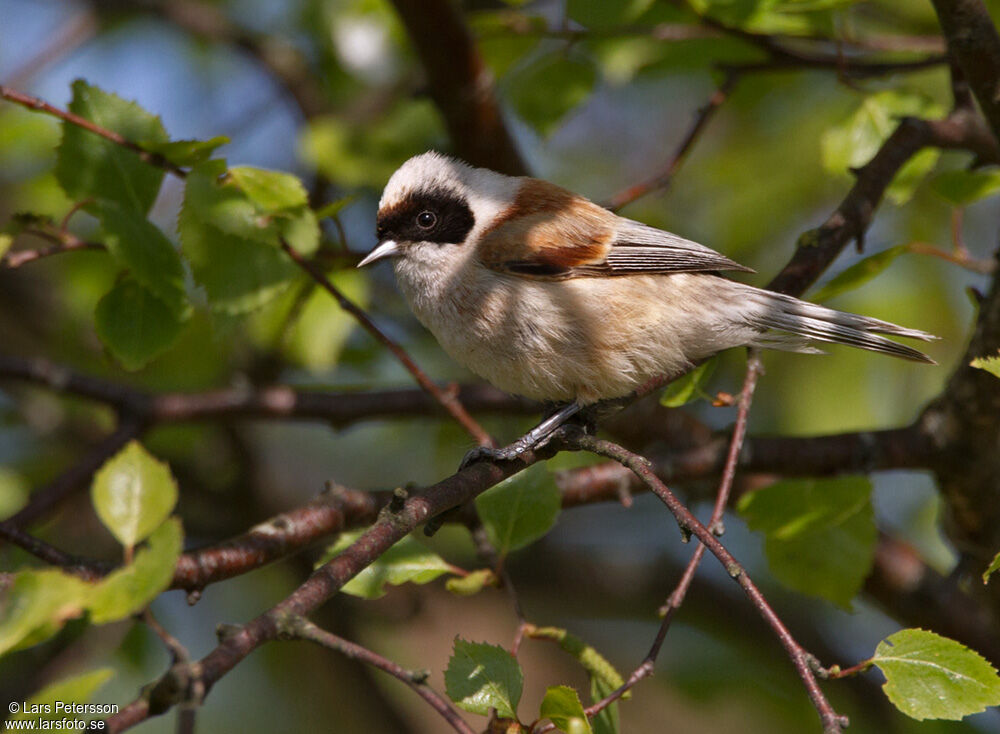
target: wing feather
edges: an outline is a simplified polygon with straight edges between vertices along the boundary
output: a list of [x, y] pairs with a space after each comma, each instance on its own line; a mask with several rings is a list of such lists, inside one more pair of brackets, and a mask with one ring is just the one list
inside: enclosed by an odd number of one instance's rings
[[731, 270], [752, 271], [708, 247], [635, 221], [619, 217], [584, 198], [546, 182], [526, 178], [514, 203], [483, 236], [478, 248], [479, 260], [492, 269], [533, 278], [555, 280], [582, 277]]

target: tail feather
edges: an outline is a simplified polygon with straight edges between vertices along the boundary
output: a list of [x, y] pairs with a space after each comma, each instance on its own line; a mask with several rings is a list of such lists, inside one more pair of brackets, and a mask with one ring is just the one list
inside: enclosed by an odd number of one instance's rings
[[[772, 329], [809, 340], [844, 344], [923, 363], [936, 364], [931, 358], [919, 351], [877, 335], [884, 334], [930, 341], [938, 337], [923, 331], [902, 327], [879, 319], [838, 311], [773, 292], [747, 287], [745, 304], [751, 307], [744, 312], [749, 326], [760, 329]], [[783, 348], [780, 337], [776, 346], [774, 336], [763, 335], [754, 345]], [[800, 345], [793, 338], [783, 347], [801, 351]]]

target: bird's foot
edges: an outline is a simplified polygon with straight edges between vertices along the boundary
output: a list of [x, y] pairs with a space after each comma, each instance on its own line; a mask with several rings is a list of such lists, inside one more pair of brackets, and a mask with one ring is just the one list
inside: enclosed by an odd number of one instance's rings
[[499, 448], [481, 446], [473, 449], [466, 453], [461, 462], [459, 470], [465, 469], [473, 464], [484, 461], [511, 461], [517, 459], [530, 448], [534, 448], [538, 446], [532, 446], [522, 443], [523, 438], [507, 446]]

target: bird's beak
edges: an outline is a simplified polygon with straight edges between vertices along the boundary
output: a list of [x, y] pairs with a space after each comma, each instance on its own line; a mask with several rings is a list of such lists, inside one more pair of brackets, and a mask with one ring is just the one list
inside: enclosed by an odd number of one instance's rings
[[392, 240], [387, 240], [380, 243], [365, 257], [358, 263], [357, 267], [360, 268], [381, 259], [400, 255], [401, 253], [398, 243]]

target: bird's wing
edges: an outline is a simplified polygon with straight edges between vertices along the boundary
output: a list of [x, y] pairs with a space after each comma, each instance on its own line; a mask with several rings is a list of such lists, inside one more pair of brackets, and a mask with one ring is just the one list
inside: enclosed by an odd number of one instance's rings
[[604, 262], [612, 274], [625, 273], [657, 273], [732, 270], [750, 272], [754, 271], [707, 247], [674, 234], [631, 220], [619, 218], [619, 225]]
[[730, 270], [752, 271], [711, 249], [673, 234], [618, 216], [580, 196], [547, 182], [526, 179], [508, 215], [502, 212], [492, 227], [482, 235], [478, 248], [479, 259], [485, 266], [495, 270], [533, 278], [557, 280], [582, 277]]

